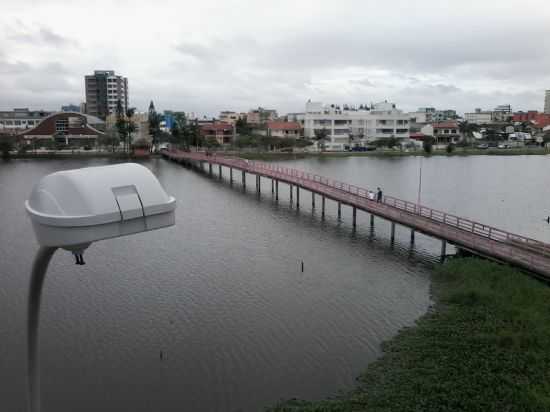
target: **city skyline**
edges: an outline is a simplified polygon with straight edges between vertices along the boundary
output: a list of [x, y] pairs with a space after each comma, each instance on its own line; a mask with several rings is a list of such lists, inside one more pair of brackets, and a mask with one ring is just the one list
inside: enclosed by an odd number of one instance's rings
[[[441, 2], [425, 1], [421, 5], [398, 1], [399, 5], [381, 6], [372, 2], [340, 2], [336, 4], [315, 2], [263, 4], [242, 1], [187, 3], [167, 1], [151, 4], [123, 1], [114, 5], [106, 2], [18, 1], [7, 0], [0, 20], [3, 28], [0, 33], [0, 109], [7, 110], [16, 107], [51, 110], [66, 104], [85, 102], [84, 75], [103, 69], [123, 73], [133, 85], [129, 104], [144, 112], [152, 99], [159, 110], [170, 109], [216, 115], [222, 110], [244, 111], [257, 106], [275, 108], [281, 113], [303, 111], [307, 100], [359, 104], [390, 100], [407, 112], [425, 106], [468, 112], [478, 107], [489, 110], [500, 104], [511, 104], [514, 110], [543, 110], [545, 90], [550, 88], [550, 44], [544, 41], [550, 33], [546, 22], [550, 17], [550, 7], [543, 1], [503, 1], [498, 6], [468, 2], [441, 6]], [[106, 29], [100, 31], [83, 29], [82, 16]]]

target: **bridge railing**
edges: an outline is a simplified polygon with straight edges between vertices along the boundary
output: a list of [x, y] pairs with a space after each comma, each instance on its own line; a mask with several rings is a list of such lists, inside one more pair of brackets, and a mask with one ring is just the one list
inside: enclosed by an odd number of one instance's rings
[[[382, 203], [408, 213], [417, 215], [453, 227], [472, 233], [481, 237], [540, 254], [550, 256], [550, 245], [540, 241], [513, 233], [445, 212], [387, 195], [382, 197]], [[237, 166], [250, 172], [257, 173], [267, 172], [297, 181], [311, 182], [365, 199], [369, 199], [368, 194], [369, 190], [350, 184], [342, 182], [319, 175], [274, 164], [223, 156], [207, 156], [201, 153], [193, 152], [185, 152], [182, 156], [199, 160], [212, 161], [229, 166]]]

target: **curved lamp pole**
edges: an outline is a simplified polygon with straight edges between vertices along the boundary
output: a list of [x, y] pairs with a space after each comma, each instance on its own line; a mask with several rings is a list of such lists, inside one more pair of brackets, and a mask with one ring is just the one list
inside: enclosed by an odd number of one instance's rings
[[39, 318], [41, 294], [48, 266], [53, 255], [58, 248], [66, 249], [74, 254], [77, 264], [84, 265], [83, 252], [95, 241], [153, 230], [174, 225], [176, 201], [174, 197], [168, 196], [154, 175], [146, 168], [138, 164], [127, 163], [117, 165], [85, 168], [58, 172], [45, 176], [33, 189], [25, 205], [40, 247], [33, 263], [28, 300], [27, 328], [28, 404], [30, 412], [39, 412], [41, 408], [38, 347]]

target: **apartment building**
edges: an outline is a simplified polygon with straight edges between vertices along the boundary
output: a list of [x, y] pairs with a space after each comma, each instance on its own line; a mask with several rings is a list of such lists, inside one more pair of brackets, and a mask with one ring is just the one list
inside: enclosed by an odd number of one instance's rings
[[41, 110], [31, 111], [27, 108], [17, 108], [11, 111], [0, 111], [0, 129], [18, 131], [28, 129], [36, 126], [43, 120], [51, 114], [51, 112]]
[[275, 121], [278, 117], [277, 111], [273, 109], [265, 109], [260, 107], [257, 109], [253, 109], [248, 112], [246, 116], [247, 123], [252, 124], [264, 124], [268, 121]]
[[240, 113], [232, 111], [221, 111], [219, 115], [219, 121], [222, 122], [227, 123], [234, 124], [239, 120], [247, 117], [247, 113]]
[[335, 151], [344, 150], [354, 144], [365, 144], [377, 140], [392, 137], [409, 139], [409, 114], [397, 109], [395, 105], [386, 101], [367, 107], [355, 108], [347, 106], [342, 109], [337, 105], [326, 106], [319, 102], [307, 102], [304, 119], [304, 134], [306, 138], [314, 139], [318, 131], [326, 129], [328, 135], [325, 149]]
[[545, 114], [550, 114], [550, 90], [546, 90], [545, 92], [544, 111]]
[[109, 114], [116, 113], [118, 101], [120, 100], [124, 114], [128, 108], [128, 82], [127, 78], [116, 74], [111, 70], [96, 70], [93, 75], [85, 75], [85, 82], [86, 104], [86, 113], [105, 120]]

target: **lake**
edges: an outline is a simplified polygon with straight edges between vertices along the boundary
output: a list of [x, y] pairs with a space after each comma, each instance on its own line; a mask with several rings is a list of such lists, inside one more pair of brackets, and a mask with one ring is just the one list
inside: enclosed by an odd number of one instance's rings
[[[302, 191], [300, 211], [289, 202], [287, 185], [280, 185], [280, 201], [275, 203], [266, 180], [259, 198], [249, 177], [247, 192], [239, 185], [213, 179], [159, 158], [142, 162], [158, 177], [168, 193], [177, 198], [176, 227], [93, 244], [85, 253], [86, 266], [76, 266], [70, 253], [61, 250], [54, 256], [45, 284], [41, 309], [40, 342], [43, 411], [184, 411], [256, 411], [288, 397], [319, 399], [353, 387], [355, 378], [381, 354], [380, 344], [420, 317], [430, 305], [430, 277], [441, 244], [420, 234], [411, 248], [407, 229], [398, 228], [394, 248], [389, 243], [389, 224], [377, 218], [371, 230], [367, 213], [358, 212], [356, 232], [351, 226], [351, 209], [343, 207], [342, 221], [337, 219], [335, 202], [327, 201], [326, 219], [321, 219], [319, 198], [313, 211], [309, 195]], [[383, 187], [384, 193], [415, 201], [418, 194], [419, 169], [422, 165], [422, 203], [549, 242], [550, 227], [543, 219], [550, 214], [550, 200], [545, 193], [550, 179], [550, 158], [543, 156], [474, 156], [470, 157], [394, 158], [362, 157], [290, 160], [284, 164], [369, 188]], [[37, 246], [24, 206], [33, 184], [46, 174], [63, 169], [109, 164], [106, 159], [68, 160], [16, 160], [0, 162], [0, 359], [1, 409], [9, 411], [26, 411], [26, 308], [30, 269]]]

